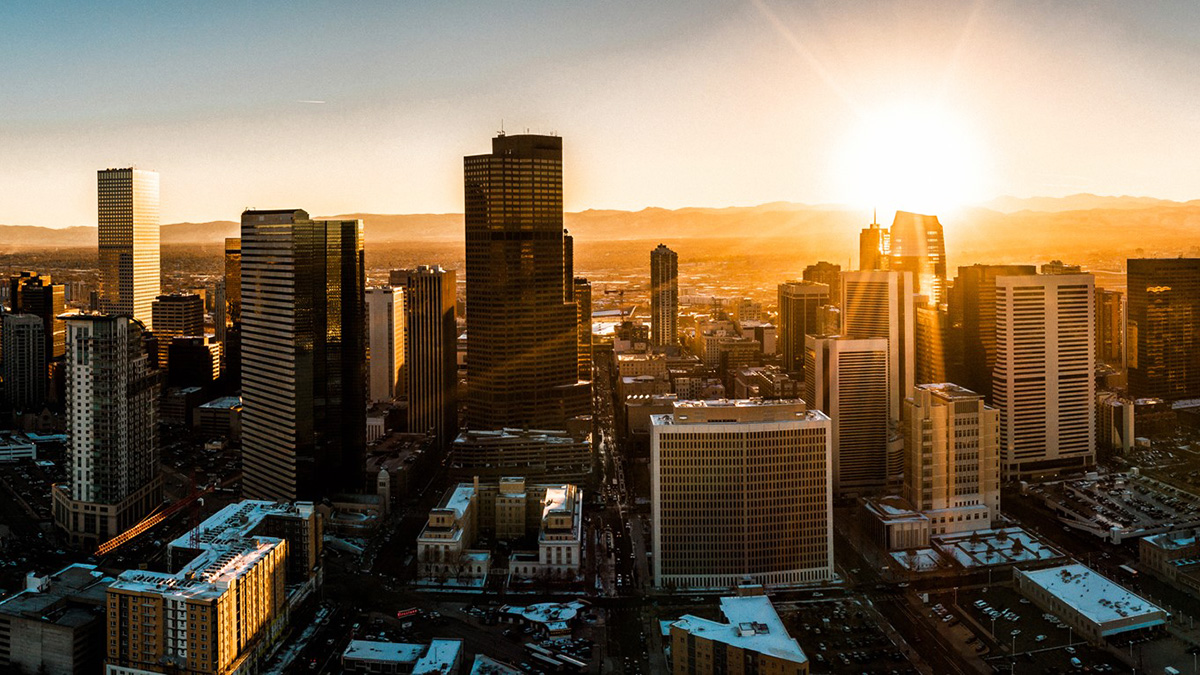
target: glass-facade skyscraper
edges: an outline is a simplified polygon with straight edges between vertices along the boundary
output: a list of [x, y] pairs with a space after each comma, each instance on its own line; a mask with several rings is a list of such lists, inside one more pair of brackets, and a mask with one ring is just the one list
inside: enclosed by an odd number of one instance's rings
[[362, 488], [366, 397], [363, 226], [360, 220], [313, 221], [303, 209], [247, 211], [242, 214], [241, 234], [243, 491], [246, 498], [289, 501], [298, 499], [309, 500]]
[[678, 256], [674, 251], [660, 243], [651, 253], [651, 337], [654, 344], [661, 346], [678, 344]]
[[160, 293], [160, 222], [159, 177], [157, 172], [128, 168], [102, 170], [98, 172], [98, 230], [101, 309], [108, 313], [132, 317], [142, 322], [147, 330], [153, 330], [152, 303]]

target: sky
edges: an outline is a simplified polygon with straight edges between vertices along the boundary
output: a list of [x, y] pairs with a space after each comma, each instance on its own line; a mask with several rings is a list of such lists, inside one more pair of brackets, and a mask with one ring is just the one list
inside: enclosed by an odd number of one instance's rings
[[982, 201], [1001, 195], [1134, 194], [1182, 200], [1200, 198], [1200, 39], [1200, 2], [947, 2], [711, 0], [492, 2], [122, 2], [104, 2], [5, 2], [0, 11], [0, 223], [57, 227], [95, 224], [95, 170], [132, 165], [161, 172], [163, 222], [235, 220], [243, 208], [306, 208], [311, 214], [460, 212], [462, 208], [462, 156], [486, 152], [496, 131], [554, 133], [564, 137], [565, 209], [752, 205], [775, 201], [928, 209]]

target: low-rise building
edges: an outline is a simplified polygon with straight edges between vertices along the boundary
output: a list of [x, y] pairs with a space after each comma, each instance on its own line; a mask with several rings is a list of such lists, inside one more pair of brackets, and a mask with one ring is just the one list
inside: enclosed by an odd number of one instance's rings
[[1170, 583], [1194, 594], [1200, 594], [1200, 540], [1194, 531], [1164, 533], [1139, 539], [1139, 562], [1144, 569]]
[[525, 606], [504, 605], [499, 610], [501, 620], [525, 626], [531, 626], [539, 636], [552, 638], [570, 636], [572, 627], [579, 615], [588, 606], [584, 601], [577, 600], [564, 603], [541, 603]]
[[1052, 612], [1073, 628], [1074, 633], [1098, 645], [1114, 635], [1135, 631], [1147, 631], [1164, 625], [1169, 616], [1167, 612], [1081, 564], [1070, 564], [1063, 566], [1032, 570], [1013, 569], [1013, 577], [1016, 589], [1044, 610]]
[[242, 402], [240, 396], [229, 396], [215, 399], [196, 407], [193, 412], [193, 427], [203, 438], [225, 438], [234, 443], [240, 443]]
[[499, 430], [470, 430], [462, 432], [452, 443], [450, 466], [451, 475], [460, 479], [469, 479], [477, 476], [483, 480], [496, 481], [503, 477], [518, 475], [531, 480], [559, 480], [582, 484], [591, 477], [593, 458], [589, 419], [587, 429], [562, 431], [554, 430], [507, 429]]
[[10, 462], [25, 459], [37, 459], [37, 444], [27, 435], [20, 432], [13, 431], [11, 432], [0, 432], [0, 462]]
[[45, 673], [49, 675], [90, 675], [99, 671], [104, 661], [105, 615], [106, 589], [114, 580], [91, 565], [75, 564], [47, 576], [28, 575], [26, 589], [0, 601], [0, 672]]
[[463, 656], [462, 639], [434, 639], [428, 644], [399, 643], [362, 640], [351, 640], [342, 655], [342, 668], [345, 675], [454, 675], [460, 672]]
[[797, 642], [788, 633], [767, 596], [721, 597], [720, 608], [727, 622], [720, 622], [689, 615], [684, 616], [670, 624], [670, 659], [675, 675], [705, 675], [721, 673], [769, 673], [781, 675], [806, 675], [809, 671], [809, 660]]

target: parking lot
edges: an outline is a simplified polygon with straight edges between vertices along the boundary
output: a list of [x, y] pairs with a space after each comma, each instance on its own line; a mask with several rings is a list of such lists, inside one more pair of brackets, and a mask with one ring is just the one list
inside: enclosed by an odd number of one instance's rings
[[916, 673], [897, 647], [885, 635], [870, 613], [862, 607], [856, 598], [800, 603], [780, 608], [780, 613], [791, 635], [795, 638], [811, 661], [813, 672], [828, 673]]
[[1200, 498], [1182, 490], [1145, 476], [1121, 474], [1111, 474], [1092, 479], [1076, 479], [1038, 485], [1030, 489], [1031, 494], [1039, 496], [1051, 507], [1069, 514], [1076, 527], [1116, 541], [1170, 523], [1182, 528], [1189, 524], [1200, 524]]

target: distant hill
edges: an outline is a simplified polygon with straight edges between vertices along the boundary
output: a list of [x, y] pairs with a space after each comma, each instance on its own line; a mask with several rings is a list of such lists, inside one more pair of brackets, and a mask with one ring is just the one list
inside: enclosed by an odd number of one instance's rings
[[1088, 193], [1082, 193], [1061, 197], [1041, 197], [1021, 198], [1010, 196], [1002, 196], [980, 205], [984, 208], [1005, 213], [1012, 213], [1026, 210], [1044, 212], [1077, 211], [1099, 209], [1143, 209], [1153, 207], [1164, 207], [1200, 205], [1200, 200], [1188, 202], [1179, 202], [1149, 197], [1121, 196], [1101, 196]]

